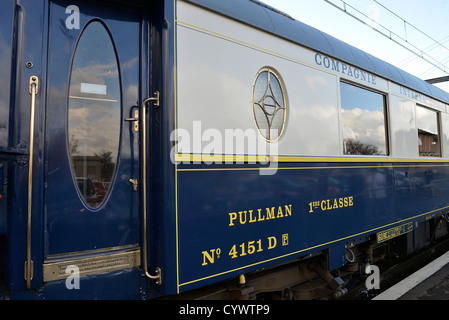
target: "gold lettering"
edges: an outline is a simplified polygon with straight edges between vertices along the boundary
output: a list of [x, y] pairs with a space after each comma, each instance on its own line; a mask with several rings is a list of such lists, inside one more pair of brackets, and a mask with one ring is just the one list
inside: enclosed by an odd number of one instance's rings
[[257, 218], [255, 217], [253, 217], [253, 210], [249, 210], [250, 216], [250, 218], [249, 223], [253, 223], [257, 221]]
[[353, 206], [353, 196], [352, 196], [350, 197], [349, 198], [349, 206]]
[[206, 258], [209, 262], [209, 263], [214, 264], [215, 260], [215, 249], [210, 251], [211, 254], [208, 253], [210, 252], [204, 251], [202, 252], [203, 256], [203, 262], [202, 266], [204, 266], [208, 265], [208, 262], [207, 263]]
[[268, 239], [269, 243], [268, 250], [274, 249], [277, 245], [277, 241], [276, 237], [269, 237]]
[[[247, 211], [242, 212], [242, 211], [239, 212], [240, 224], [244, 225], [242, 224], [246, 224], [247, 220]], [[244, 220], [242, 219], [242, 215], [244, 212]]]
[[[228, 213], [229, 217], [229, 227], [233, 227], [237, 224], [244, 225], [249, 223], [253, 223], [262, 222], [266, 220], [270, 220], [289, 217], [292, 216], [292, 205], [283, 205], [283, 206], [267, 208], [263, 209], [257, 209], [257, 213], [253, 210], [248, 210]], [[325, 202], [321, 206], [325, 206]], [[266, 214], [265, 214], [263, 210], [266, 210]], [[277, 209], [277, 214], [276, 211], [276, 207]]]
[[326, 211], [326, 201], [324, 200], [322, 201], [321, 202], [321, 209], [322, 211]]
[[261, 216], [262, 209], [258, 209], [258, 220], [259, 222], [264, 221], [265, 221], [265, 216]]
[[274, 211], [275, 207], [272, 207], [270, 212], [270, 208], [266, 208], [267, 216], [267, 220], [274, 219], [275, 219], [275, 215]]
[[282, 209], [281, 205], [280, 207], [279, 205], [277, 218], [283, 218], [284, 217]]
[[344, 207], [348, 207], [348, 199], [346, 196], [344, 199]]
[[339, 208], [343, 208], [343, 198], [340, 198], [339, 201]]
[[338, 209], [338, 204], [337, 199], [334, 199], [334, 202], [333, 209]]
[[229, 226], [231, 227], [234, 226], [234, 222], [237, 218], [237, 213], [233, 212], [234, 213], [229, 213], [230, 218], [230, 222]]
[[327, 208], [328, 210], [332, 210], [332, 207], [330, 205], [330, 200], [327, 200]]
[[288, 216], [292, 216], [292, 205], [285, 205], [285, 214], [286, 218]]

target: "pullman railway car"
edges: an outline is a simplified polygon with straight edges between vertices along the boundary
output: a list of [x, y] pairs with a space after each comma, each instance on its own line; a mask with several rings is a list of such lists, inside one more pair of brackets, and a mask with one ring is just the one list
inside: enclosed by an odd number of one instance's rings
[[260, 298], [307, 299], [319, 296], [338, 297], [346, 293], [350, 279], [387, 254], [408, 254], [447, 234], [446, 216], [449, 209], [449, 94], [393, 66], [291, 18], [291, 17], [256, 0], [157, 0], [153, 1], [1, 0], [0, 21], [0, 296], [5, 299], [143, 299], [169, 297], [224, 299]]

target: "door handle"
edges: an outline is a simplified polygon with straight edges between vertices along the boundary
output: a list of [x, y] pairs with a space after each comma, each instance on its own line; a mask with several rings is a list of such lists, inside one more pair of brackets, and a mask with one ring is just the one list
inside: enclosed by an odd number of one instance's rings
[[29, 82], [29, 92], [31, 96], [30, 119], [29, 148], [28, 171], [28, 199], [27, 222], [27, 239], [26, 246], [27, 248], [25, 265], [24, 269], [25, 269], [24, 277], [26, 281], [26, 285], [27, 289], [31, 289], [31, 281], [33, 278], [34, 261], [31, 258], [31, 235], [32, 213], [32, 186], [33, 166], [34, 144], [35, 111], [36, 97], [39, 91], [39, 80], [37, 76], [31, 76]]
[[143, 225], [143, 256], [144, 270], [145, 274], [149, 279], [156, 280], [157, 285], [162, 285], [162, 272], [161, 268], [157, 267], [155, 276], [151, 275], [148, 270], [148, 260], [147, 237], [147, 149], [146, 116], [146, 107], [149, 102], [153, 101], [155, 107], [159, 107], [159, 101], [160, 95], [158, 91], [154, 92], [154, 97], [146, 99], [142, 104], [142, 112], [141, 116], [142, 122], [142, 166], [143, 166], [142, 173], [142, 194]]
[[135, 108], [133, 111], [133, 118], [125, 118], [124, 121], [134, 122], [133, 123], [134, 125], [133, 130], [136, 132], [140, 131], [139, 130], [139, 112], [138, 108]]

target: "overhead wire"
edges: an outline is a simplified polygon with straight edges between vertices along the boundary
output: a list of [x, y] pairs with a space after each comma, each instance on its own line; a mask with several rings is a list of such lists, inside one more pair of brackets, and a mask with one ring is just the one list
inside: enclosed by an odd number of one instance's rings
[[444, 48], [445, 49], [449, 50], [449, 48], [445, 46], [439, 41], [436, 40], [425, 32], [420, 29], [412, 24], [382, 4], [377, 0], [373, 0], [374, 2], [392, 14], [402, 20], [403, 20], [405, 25], [408, 25], [415, 29], [417, 31], [425, 36], [431, 40], [436, 44]]
[[[380, 23], [381, 22], [376, 21], [361, 11], [343, 0], [338, 0], [343, 4], [343, 8], [329, 0], [323, 0], [327, 3], [342, 11], [356, 20], [370, 27], [375, 31], [376, 31], [415, 55], [428, 63], [435, 68], [440, 70], [449, 75], [449, 67], [448, 67], [440, 61], [428, 54], [428, 52], [434, 50], [429, 48], [436, 44], [436, 47], [440, 46], [446, 50], [449, 50], [442, 42], [444, 40], [448, 38], [448, 37], [441, 39], [443, 40], [438, 41], [417, 27], [411, 24], [394, 12], [376, 0], [372, 0], [377, 4], [404, 22], [405, 38]], [[416, 45], [409, 41], [407, 33], [407, 25], [408, 25], [431, 40], [433, 43], [432, 45], [423, 50]], [[349, 12], [348, 8], [352, 9], [365, 19], [364, 20]], [[377, 28], [373, 25], [379, 26]]]
[[[400, 62], [398, 63], [398, 67], [399, 67], [403, 66], [412, 61], [421, 57], [419, 57], [414, 54], [411, 55]], [[432, 44], [422, 50], [424, 53], [428, 53], [431, 51], [435, 50], [439, 45], [435, 43]], [[449, 36], [447, 36], [442, 39], [438, 42], [445, 43], [449, 42]]]

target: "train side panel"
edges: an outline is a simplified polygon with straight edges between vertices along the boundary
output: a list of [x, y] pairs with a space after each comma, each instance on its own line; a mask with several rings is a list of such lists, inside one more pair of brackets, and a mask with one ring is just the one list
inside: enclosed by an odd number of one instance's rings
[[[355, 242], [373, 239], [382, 242], [419, 228], [419, 221], [444, 213], [449, 205], [446, 198], [447, 166], [442, 159], [420, 159], [417, 140], [418, 130], [415, 124], [415, 108], [418, 103], [440, 111], [443, 118], [447, 107], [442, 103], [430, 98], [410, 99], [403, 88], [380, 77], [316, 51], [310, 50], [182, 1], [178, 3], [177, 32], [177, 117], [178, 121], [177, 154], [177, 216], [179, 291], [184, 291], [325, 250], [329, 253], [328, 267], [332, 269], [345, 265], [345, 250]], [[341, 122], [341, 81], [381, 93], [385, 98], [387, 137], [387, 156], [346, 157], [343, 148], [345, 139]], [[259, 127], [252, 107], [258, 72], [268, 66], [278, 74], [285, 91], [288, 108], [284, 134], [276, 143], [277, 164], [253, 156], [269, 154], [272, 144], [263, 139], [255, 144], [261, 149], [251, 149], [251, 139], [259, 136]], [[263, 174], [275, 166], [275, 175]], [[235, 146], [243, 141], [241, 150]]]

